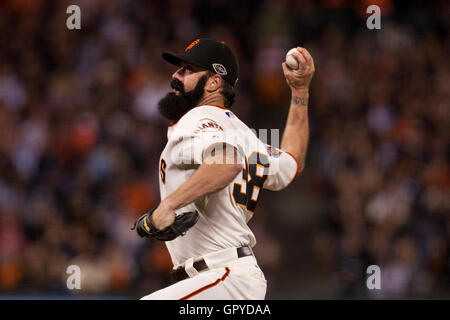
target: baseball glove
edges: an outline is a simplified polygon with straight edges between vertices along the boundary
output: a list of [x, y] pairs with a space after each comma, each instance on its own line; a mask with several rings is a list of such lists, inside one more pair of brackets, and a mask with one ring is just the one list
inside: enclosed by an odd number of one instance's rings
[[157, 208], [155, 207], [143, 215], [135, 221], [134, 225], [131, 230], [136, 230], [139, 236], [149, 238], [154, 238], [161, 241], [171, 241], [179, 236], [183, 236], [191, 227], [195, 225], [199, 218], [199, 215], [197, 211], [190, 212], [186, 212], [176, 215], [175, 220], [173, 224], [165, 228], [160, 230], [155, 227], [152, 223], [150, 218], [153, 212]]

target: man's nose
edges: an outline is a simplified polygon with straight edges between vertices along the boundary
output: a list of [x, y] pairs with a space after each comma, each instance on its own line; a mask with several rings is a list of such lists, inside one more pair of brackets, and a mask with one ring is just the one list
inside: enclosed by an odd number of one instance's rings
[[172, 74], [172, 79], [176, 79], [180, 81], [181, 82], [183, 82], [183, 78], [182, 73], [181, 74], [183, 68], [178, 68], [180, 69], [177, 69], [175, 73]]

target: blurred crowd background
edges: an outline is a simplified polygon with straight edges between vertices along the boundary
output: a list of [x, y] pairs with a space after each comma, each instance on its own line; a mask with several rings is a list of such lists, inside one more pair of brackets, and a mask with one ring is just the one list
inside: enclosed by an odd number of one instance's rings
[[[233, 112], [252, 128], [283, 129], [291, 97], [280, 67], [287, 51], [298, 44], [306, 47], [315, 59], [316, 72], [311, 85], [310, 114], [311, 135], [306, 168], [298, 180], [282, 192], [263, 191], [251, 225], [258, 242], [254, 250], [268, 281], [267, 299], [341, 298], [450, 298], [450, 179], [449, 164], [450, 36], [450, 6], [448, 1], [369, 1], [323, 0], [318, 1], [272, 0], [231, 1], [223, 0], [172, 0], [158, 1], [118, 0], [46, 1], [2, 0], [0, 8], [0, 297], [18, 296], [103, 297], [135, 299], [170, 284], [171, 262], [164, 244], [140, 239], [130, 229], [135, 219], [159, 201], [157, 160], [166, 142], [167, 123], [156, 110], [157, 101], [170, 90], [169, 81], [175, 69], [160, 58], [162, 50], [181, 51], [195, 38], [206, 37], [225, 41], [237, 54], [241, 68]], [[82, 290], [68, 290], [66, 268], [74, 263], [82, 269]], [[66, 29], [67, 7], [73, 3], [81, 7], [81, 30]], [[381, 267], [381, 290], [366, 289], [367, 268], [372, 263]], [[366, 7], [371, 4], [381, 6], [381, 30], [368, 30]]]

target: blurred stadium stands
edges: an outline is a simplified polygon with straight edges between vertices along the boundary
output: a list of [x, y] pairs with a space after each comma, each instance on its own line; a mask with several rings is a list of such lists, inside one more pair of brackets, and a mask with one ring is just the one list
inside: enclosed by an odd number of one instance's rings
[[[290, 98], [280, 65], [287, 51], [298, 44], [307, 47], [314, 57], [317, 70], [311, 85], [310, 113], [311, 135], [306, 168], [301, 177], [282, 193], [264, 192], [250, 225], [259, 241], [254, 250], [268, 281], [267, 299], [364, 298], [450, 298], [450, 177], [449, 166], [450, 36], [450, 6], [448, 1], [360, 1], [332, 0], [310, 1], [278, 0], [225, 1], [187, 0], [146, 1], [128, 0], [34, 1], [6, 0], [0, 2], [0, 249], [0, 298], [34, 297], [47, 298], [105, 297], [135, 299], [169, 284], [170, 259], [163, 244], [139, 239], [130, 229], [135, 218], [159, 201], [157, 161], [165, 143], [167, 122], [158, 115], [155, 104], [169, 89], [169, 78], [175, 69], [161, 60], [162, 50], [181, 50], [196, 37], [208, 37], [227, 42], [238, 55], [241, 69], [233, 111], [252, 128], [283, 129]], [[369, 291], [366, 287], [366, 268], [373, 263], [382, 267], [382, 290]], [[367, 30], [365, 8], [371, 4], [379, 4], [383, 16], [381, 30]], [[82, 290], [67, 290], [65, 269], [73, 263], [82, 269]], [[81, 6], [81, 31], [66, 29], [66, 8], [72, 3]]]

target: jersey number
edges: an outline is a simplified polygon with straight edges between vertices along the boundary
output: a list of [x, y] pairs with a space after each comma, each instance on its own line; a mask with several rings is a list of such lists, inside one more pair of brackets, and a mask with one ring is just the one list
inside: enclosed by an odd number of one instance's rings
[[161, 157], [160, 166], [160, 173], [161, 179], [163, 183], [164, 184], [165, 184], [166, 178], [166, 171], [167, 165], [164, 159], [162, 158]]
[[245, 208], [249, 212], [253, 213], [256, 207], [259, 194], [267, 177], [267, 171], [269, 167], [269, 161], [267, 156], [257, 152], [253, 152], [248, 159], [245, 156], [241, 147], [239, 145], [239, 151], [245, 161], [245, 167], [242, 172], [242, 176], [243, 184], [245, 181], [245, 187], [239, 183], [235, 183], [233, 189], [233, 196], [236, 204]]

